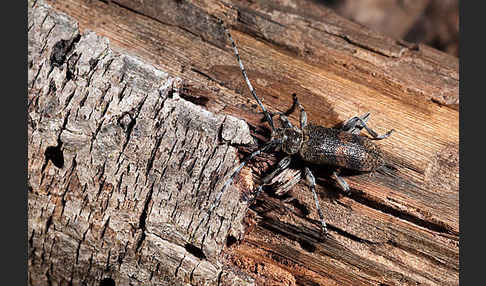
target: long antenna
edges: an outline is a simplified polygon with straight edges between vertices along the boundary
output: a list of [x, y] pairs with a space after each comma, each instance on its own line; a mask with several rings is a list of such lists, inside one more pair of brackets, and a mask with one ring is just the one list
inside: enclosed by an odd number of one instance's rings
[[223, 23], [223, 27], [227, 34], [231, 42], [238, 62], [242, 73], [244, 78], [251, 93], [261, 108], [264, 114], [266, 119], [269, 123], [272, 130], [272, 134], [275, 130], [273, 120], [270, 114], [263, 105], [261, 101], [257, 96], [254, 89], [249, 80], [246, 71], [239, 55], [239, 53], [236, 45], [229, 31]]

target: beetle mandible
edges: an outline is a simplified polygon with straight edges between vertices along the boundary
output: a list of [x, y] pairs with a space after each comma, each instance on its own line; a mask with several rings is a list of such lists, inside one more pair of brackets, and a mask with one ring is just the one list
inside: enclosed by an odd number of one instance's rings
[[[344, 179], [339, 176], [339, 170], [342, 168], [365, 172], [372, 172], [385, 165], [382, 150], [367, 137], [359, 134], [363, 128], [377, 141], [389, 137], [394, 130], [393, 129], [382, 135], [378, 134], [366, 125], [370, 113], [353, 117], [346, 121], [340, 129], [328, 128], [307, 123], [307, 115], [303, 107], [298, 100], [297, 95], [293, 94], [294, 105], [298, 106], [300, 113], [300, 127], [293, 126], [286, 116], [281, 111], [274, 114], [279, 115], [280, 127], [276, 128], [272, 116], [266, 109], [257, 95], [248, 77], [236, 45], [228, 29], [221, 23], [231, 43], [243, 76], [252, 95], [262, 110], [266, 120], [269, 124], [271, 129], [271, 138], [263, 147], [252, 153], [239, 165], [217, 194], [207, 213], [197, 226], [196, 231], [201, 224], [212, 212], [219, 203], [224, 192], [247, 163], [254, 157], [273, 148], [279, 149], [287, 155], [277, 163], [277, 167], [260, 181], [259, 185], [251, 194], [253, 200], [262, 190], [262, 186], [267, 184], [279, 173], [287, 168], [293, 159], [299, 159], [314, 164], [338, 167], [338, 171], [334, 171], [332, 176], [346, 193], [350, 188]], [[308, 166], [302, 169], [312, 192], [321, 224], [321, 231], [325, 235], [328, 231], [315, 189], [315, 178]]]

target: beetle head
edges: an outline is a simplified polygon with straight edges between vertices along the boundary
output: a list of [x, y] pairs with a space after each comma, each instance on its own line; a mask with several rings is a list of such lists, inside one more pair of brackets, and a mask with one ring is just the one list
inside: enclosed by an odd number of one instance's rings
[[284, 152], [290, 155], [293, 154], [297, 153], [300, 149], [303, 139], [302, 132], [298, 129], [294, 127], [292, 128], [277, 128], [276, 131], [275, 137], [282, 142], [281, 147], [283, 152]]

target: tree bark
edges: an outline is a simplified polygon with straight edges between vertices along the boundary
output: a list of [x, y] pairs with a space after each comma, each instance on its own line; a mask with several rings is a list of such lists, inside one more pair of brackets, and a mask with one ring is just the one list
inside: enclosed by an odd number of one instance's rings
[[[267, 1], [225, 3], [221, 1], [145, 1], [141, 7], [130, 1], [40, 1], [30, 2], [28, 19], [29, 55], [28, 85], [29, 283], [33, 285], [58, 284], [96, 284], [111, 278], [117, 285], [247, 285], [414, 285], [457, 285], [459, 268], [458, 179], [458, 59], [427, 47], [394, 40], [343, 19], [310, 0], [295, 5]], [[244, 156], [258, 147], [256, 143], [269, 137], [268, 128], [246, 87], [219, 19], [224, 20], [236, 41], [253, 85], [271, 112], [288, 110], [295, 92], [315, 125], [335, 126], [347, 118], [371, 111], [370, 126], [381, 133], [392, 128], [396, 130], [390, 138], [377, 142], [397, 170], [390, 173], [344, 174], [351, 187], [350, 194], [341, 194], [326, 166], [313, 166], [321, 205], [331, 233], [323, 240], [319, 234], [319, 219], [307, 184], [299, 182], [301, 162], [281, 174], [250, 207], [241, 199], [255, 187], [257, 179], [283, 157], [278, 153], [261, 154], [249, 163], [227, 191], [207, 223], [197, 226], [224, 183]], [[298, 124], [297, 111], [289, 120]]]

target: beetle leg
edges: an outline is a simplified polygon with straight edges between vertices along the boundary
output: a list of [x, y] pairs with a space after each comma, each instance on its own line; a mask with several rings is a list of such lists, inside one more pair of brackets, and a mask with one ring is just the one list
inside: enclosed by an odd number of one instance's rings
[[347, 120], [343, 125], [341, 129], [350, 133], [355, 134], [359, 134], [363, 128], [364, 127], [361, 122], [365, 122], [366, 123], [369, 119], [370, 113], [368, 112], [359, 117], [355, 116]]
[[276, 145], [280, 143], [279, 141], [275, 140], [269, 142], [261, 148], [250, 154], [237, 168], [230, 177], [224, 184], [222, 188], [216, 196], [216, 197], [208, 210], [203, 218], [198, 224], [195, 229], [193, 234], [195, 234], [198, 229], [202, 223], [204, 221], [209, 217], [212, 212], [213, 212], [214, 208], [218, 206], [220, 201], [223, 194], [226, 190], [232, 183], [234, 179], [239, 173], [241, 170], [247, 163], [250, 160], [254, 157]]
[[282, 114], [280, 114], [279, 118], [282, 126], [286, 128], [293, 128], [293, 126], [286, 116]]
[[360, 130], [364, 128], [374, 139], [379, 140], [384, 139], [390, 136], [394, 129], [393, 129], [382, 135], [379, 135], [373, 130], [367, 126], [367, 122], [371, 113], [368, 112], [359, 117], [354, 117], [346, 121], [343, 125], [342, 130], [355, 134], [359, 134]]
[[394, 129], [389, 130], [388, 132], [382, 135], [378, 135], [377, 133], [367, 126], [365, 122], [360, 119], [359, 119], [362, 123], [363, 126], [366, 130], [374, 139], [379, 140], [384, 139], [390, 136]]
[[350, 188], [346, 181], [341, 177], [337, 174], [340, 172], [334, 171], [332, 176], [333, 176], [335, 180], [336, 180], [343, 191], [348, 192], [350, 191]]
[[287, 169], [290, 164], [291, 160], [291, 156], [287, 156], [280, 160], [276, 168], [262, 179], [259, 186], [253, 191], [251, 193], [248, 200], [247, 201], [251, 204], [253, 200], [257, 197], [262, 190], [262, 186], [267, 184], [278, 174], [284, 170]]
[[296, 93], [292, 94], [294, 101], [294, 102], [298, 107], [300, 111], [300, 128], [303, 129], [307, 124], [307, 115], [303, 107], [298, 100]]
[[318, 198], [317, 194], [315, 190], [315, 179], [312, 173], [308, 167], [305, 167], [304, 170], [306, 177], [306, 179], [313, 194], [316, 207], [317, 210], [320, 218], [321, 224], [321, 229], [323, 234], [325, 235], [328, 233], [327, 228], [327, 226], [324, 220], [324, 217], [320, 207]]

